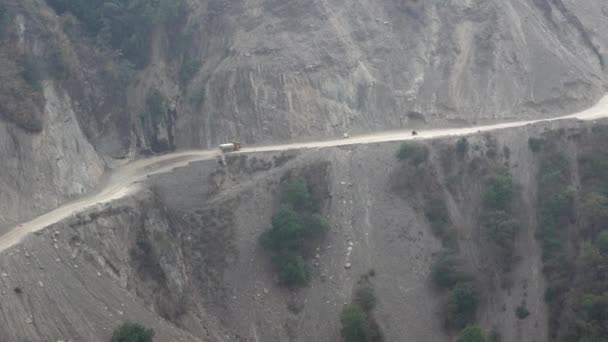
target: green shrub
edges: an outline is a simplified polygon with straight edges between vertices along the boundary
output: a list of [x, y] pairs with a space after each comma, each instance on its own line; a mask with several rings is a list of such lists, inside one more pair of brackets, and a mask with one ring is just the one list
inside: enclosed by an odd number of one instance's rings
[[531, 151], [532, 151], [536, 153], [540, 151], [543, 145], [543, 139], [535, 138], [532, 137], [528, 139], [528, 145]]
[[484, 236], [492, 242], [494, 246], [494, 253], [498, 258], [502, 267], [506, 271], [510, 270], [511, 265], [513, 261], [514, 248], [516, 236], [521, 226], [519, 221], [515, 219], [507, 212], [501, 210], [497, 210], [484, 214], [481, 220]]
[[587, 294], [583, 296], [579, 305], [578, 319], [575, 323], [575, 330], [571, 333], [573, 341], [583, 341], [604, 342], [608, 341], [608, 292], [599, 295], [591, 294]]
[[459, 328], [463, 328], [474, 321], [480, 299], [479, 293], [475, 285], [471, 283], [457, 284], [450, 292], [448, 308], [448, 321], [450, 325]]
[[484, 201], [484, 205], [489, 208], [495, 210], [509, 210], [514, 194], [514, 188], [511, 175], [507, 172], [502, 172], [486, 180], [485, 184]]
[[309, 265], [301, 256], [297, 255], [295, 256], [288, 256], [290, 257], [280, 256], [285, 259], [279, 261], [281, 269], [280, 276], [282, 283], [289, 287], [301, 286], [305, 286], [310, 282], [311, 278], [311, 269]]
[[530, 315], [530, 313], [525, 304], [526, 303], [522, 303], [516, 308], [515, 313], [518, 319], [522, 320], [526, 318]]
[[479, 327], [475, 326], [471, 326], [464, 329], [457, 340], [457, 342], [485, 342], [486, 340], [482, 331]]
[[445, 254], [436, 259], [431, 268], [431, 278], [436, 286], [448, 289], [452, 288], [459, 283], [471, 281], [473, 277], [466, 271], [462, 260], [451, 254]]
[[142, 325], [130, 323], [125, 323], [118, 327], [114, 332], [111, 339], [111, 342], [152, 342], [153, 340], [154, 333], [152, 329], [148, 329]]
[[263, 247], [277, 254], [281, 254], [291, 252], [300, 252], [303, 247], [304, 229], [299, 215], [291, 207], [282, 205], [272, 217], [272, 224], [271, 228], [263, 233], [260, 238], [260, 241]]
[[315, 209], [315, 202], [309, 188], [307, 183], [304, 180], [298, 179], [287, 184], [287, 185], [282, 195], [281, 201], [287, 205], [289, 205], [296, 210], [311, 210]]
[[340, 321], [342, 326], [341, 332], [342, 336], [346, 342], [366, 342], [370, 341], [370, 330], [365, 312], [363, 310], [358, 304], [349, 304], [343, 308]]
[[432, 198], [425, 204], [425, 215], [431, 227], [433, 234], [442, 241], [443, 245], [450, 248], [454, 246], [456, 242], [456, 238], [454, 230], [451, 227], [451, 221], [447, 207], [443, 199], [437, 198]]
[[327, 220], [310, 209], [316, 207], [313, 203], [313, 197], [309, 190], [306, 182], [299, 180], [288, 183], [281, 197], [281, 205], [274, 214], [271, 221], [271, 227], [260, 235], [259, 242], [264, 249], [271, 253], [273, 261], [278, 269], [283, 284], [289, 287], [304, 286], [310, 282], [312, 272], [309, 264], [305, 259], [306, 253], [313, 241], [325, 234], [331, 228]]
[[425, 146], [416, 144], [408, 143], [402, 143], [397, 154], [397, 158], [402, 161], [406, 161], [407, 160], [412, 162], [416, 166], [426, 161], [428, 157], [429, 151]]
[[585, 231], [593, 233], [598, 232], [605, 227], [608, 220], [608, 197], [603, 194], [595, 192], [592, 192], [585, 195], [581, 202], [579, 213], [580, 221]]

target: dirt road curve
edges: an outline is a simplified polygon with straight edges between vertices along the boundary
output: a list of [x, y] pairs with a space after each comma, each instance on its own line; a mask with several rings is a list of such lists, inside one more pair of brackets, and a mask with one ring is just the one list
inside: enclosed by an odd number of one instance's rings
[[[0, 252], [1, 252], [18, 243], [29, 234], [43, 229], [48, 226], [97, 204], [109, 202], [124, 196], [136, 188], [138, 182], [153, 174], [169, 172], [173, 169], [185, 166], [192, 162], [214, 158], [219, 155], [219, 151], [215, 150], [205, 151], [187, 151], [174, 153], [151, 158], [138, 160], [125, 165], [113, 171], [105, 185], [100, 191], [64, 205], [29, 221], [12, 228], [5, 234], [0, 237]], [[514, 122], [483, 126], [478, 126], [463, 128], [443, 129], [420, 131], [417, 136], [412, 136], [410, 131], [401, 131], [387, 132], [358, 136], [346, 139], [290, 144], [243, 148], [240, 153], [249, 153], [287, 150], [382, 142], [427, 139], [449, 136], [458, 136], [481, 132], [522, 126], [544, 121], [552, 121], [571, 118], [583, 120], [591, 120], [608, 117], [608, 94], [594, 106], [584, 111], [566, 116], [549, 119]]]

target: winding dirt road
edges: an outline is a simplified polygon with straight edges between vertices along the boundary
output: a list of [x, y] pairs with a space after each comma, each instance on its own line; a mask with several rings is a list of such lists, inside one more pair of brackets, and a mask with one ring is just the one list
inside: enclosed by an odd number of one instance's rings
[[[65, 204], [28, 222], [23, 223], [11, 229], [0, 237], [0, 253], [17, 244], [27, 235], [41, 230], [70, 216], [96, 205], [109, 202], [123, 197], [136, 189], [139, 182], [151, 175], [169, 172], [174, 169], [185, 166], [192, 162], [211, 159], [221, 155], [218, 150], [197, 150], [179, 152], [135, 161], [113, 170], [101, 190], [77, 200]], [[565, 116], [547, 119], [513, 122], [490, 125], [461, 128], [441, 129], [420, 131], [417, 136], [412, 136], [410, 131], [398, 131], [378, 133], [358, 136], [346, 139], [243, 148], [240, 153], [250, 153], [326, 147], [396, 141], [427, 139], [450, 136], [461, 136], [476, 133], [523, 126], [534, 123], [567, 119], [592, 120], [608, 117], [608, 94], [591, 108], [580, 112]]]

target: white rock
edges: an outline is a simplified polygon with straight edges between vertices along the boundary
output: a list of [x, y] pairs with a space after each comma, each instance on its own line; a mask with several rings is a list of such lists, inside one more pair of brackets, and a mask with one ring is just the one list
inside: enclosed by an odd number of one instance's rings
[[351, 263], [347, 263], [343, 266], [347, 269], [350, 269], [352, 265]]

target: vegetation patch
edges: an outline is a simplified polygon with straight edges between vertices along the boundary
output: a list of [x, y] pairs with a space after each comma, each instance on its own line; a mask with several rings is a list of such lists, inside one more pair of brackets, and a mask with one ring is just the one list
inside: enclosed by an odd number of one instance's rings
[[311, 267], [308, 261], [308, 255], [314, 244], [319, 238], [326, 234], [330, 227], [326, 219], [320, 215], [318, 202], [311, 192], [307, 183], [301, 179], [288, 183], [281, 197], [281, 205], [272, 218], [271, 227], [260, 236], [259, 240], [262, 247], [270, 253], [279, 273], [282, 283], [289, 287], [305, 286], [311, 281]]
[[376, 304], [376, 300], [372, 285], [368, 282], [368, 275], [361, 278], [353, 295], [352, 303], [348, 304], [343, 308], [340, 319], [342, 327], [341, 334], [345, 342], [382, 342], [384, 339], [379, 326], [376, 321], [373, 314], [373, 310]]
[[450, 290], [447, 314], [447, 325], [451, 328], [461, 329], [473, 323], [476, 315], [480, 300], [480, 293], [475, 283], [471, 282], [459, 283]]
[[526, 318], [530, 315], [530, 313], [525, 303], [522, 303], [516, 308], [515, 313], [518, 319], [522, 320]]
[[152, 342], [154, 335], [154, 331], [143, 326], [139, 324], [131, 323], [124, 323], [115, 330], [111, 338], [111, 342]]
[[397, 158], [402, 161], [408, 161], [417, 166], [424, 162], [428, 159], [429, 152], [427, 147], [423, 145], [410, 143], [402, 143], [397, 153]]
[[510, 271], [514, 258], [514, 248], [516, 235], [520, 229], [520, 222], [512, 216], [514, 216], [512, 207], [515, 194], [515, 189], [512, 177], [508, 171], [504, 169], [500, 169], [491, 176], [487, 178], [484, 185], [483, 204], [483, 210], [480, 219], [484, 237], [492, 243], [492, 248], [495, 258], [502, 269], [506, 272]]
[[473, 276], [466, 268], [463, 261], [454, 254], [450, 253], [446, 253], [435, 260], [431, 269], [431, 278], [436, 286], [443, 289], [453, 289], [457, 284], [471, 282], [474, 278]]
[[482, 330], [479, 327], [475, 326], [471, 326], [464, 329], [457, 340], [457, 342], [485, 342], [486, 340]]

